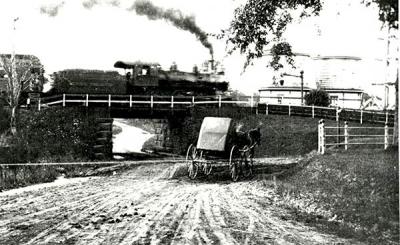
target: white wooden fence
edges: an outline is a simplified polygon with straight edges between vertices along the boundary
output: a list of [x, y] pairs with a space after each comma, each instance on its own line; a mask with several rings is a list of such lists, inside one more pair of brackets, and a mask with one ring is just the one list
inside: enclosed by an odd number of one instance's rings
[[114, 107], [125, 107], [127, 108], [140, 107], [152, 109], [157, 108], [181, 109], [196, 106], [213, 106], [221, 109], [225, 105], [236, 105], [253, 108], [256, 114], [278, 114], [292, 116], [299, 116], [317, 118], [322, 118], [336, 120], [356, 121], [362, 124], [365, 122], [388, 124], [393, 124], [395, 115], [393, 111], [360, 110], [347, 108], [329, 107], [271, 104], [260, 103], [258, 97], [249, 96], [233, 97], [217, 95], [211, 96], [166, 96], [122, 95], [94, 94], [61, 94], [61, 95], [39, 98], [36, 106], [39, 111], [42, 107], [57, 106], [82, 106], [87, 107], [91, 106]]
[[243, 104], [247, 106], [253, 107], [257, 105], [252, 95], [244, 100], [235, 100], [229, 97], [220, 95], [214, 96], [159, 96], [121, 95], [112, 95], [90, 94], [63, 94], [43, 98], [38, 100], [37, 107], [39, 111], [43, 106], [49, 107], [48, 106], [60, 105], [64, 107], [71, 104], [80, 105], [87, 107], [94, 104], [110, 107], [117, 105], [126, 105], [127, 107], [142, 106], [148, 106], [149, 108], [153, 108], [159, 105], [171, 108], [179, 106], [210, 105], [216, 105], [220, 108], [224, 104]]
[[[390, 143], [390, 139], [394, 134], [389, 134], [389, 130], [393, 130], [393, 127], [389, 127], [386, 123], [384, 127], [349, 127], [346, 120], [343, 127], [338, 126], [334, 127], [328, 126], [330, 127], [325, 126], [325, 122], [322, 118], [319, 122], [318, 131], [318, 151], [321, 155], [325, 153], [327, 147], [338, 147], [343, 146], [346, 151], [350, 145], [382, 145], [385, 150], [389, 147]], [[361, 134], [351, 134], [351, 132], [356, 130], [361, 131], [368, 130], [369, 134], [364, 132]], [[380, 134], [375, 131], [384, 131]], [[339, 133], [342, 129], [343, 134]]]

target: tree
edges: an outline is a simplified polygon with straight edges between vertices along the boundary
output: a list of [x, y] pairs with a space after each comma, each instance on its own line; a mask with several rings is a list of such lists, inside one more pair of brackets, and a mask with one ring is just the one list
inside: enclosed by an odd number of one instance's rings
[[265, 48], [269, 46], [272, 59], [269, 65], [276, 70], [282, 68], [280, 60], [282, 56], [286, 58], [289, 64], [293, 65], [291, 45], [282, 38], [282, 35], [286, 29], [287, 25], [292, 22], [298, 11], [294, 10], [302, 9], [298, 17], [302, 18], [311, 15], [318, 15], [322, 7], [321, 0], [248, 0], [244, 5], [236, 9], [234, 14], [234, 18], [227, 31], [223, 31], [222, 36], [227, 36], [227, 43], [232, 45], [229, 52], [231, 53], [238, 48], [241, 54], [246, 54], [246, 59], [245, 68], [249, 65], [254, 58], [258, 58], [264, 55]]
[[367, 7], [374, 3], [378, 6], [379, 12], [379, 20], [385, 24], [387, 24], [390, 29], [398, 29], [398, 0], [363, 0]]
[[330, 101], [328, 93], [326, 91], [319, 89], [315, 90], [311, 90], [310, 93], [306, 94], [304, 98], [305, 100], [306, 105], [308, 105], [321, 106], [326, 107], [330, 105]]
[[10, 118], [10, 127], [12, 134], [16, 134], [17, 116], [17, 112], [20, 102], [21, 93], [32, 88], [37, 81], [36, 76], [31, 70], [34, 66], [38, 66], [40, 63], [38, 59], [34, 56], [20, 55], [0, 55], [0, 65], [3, 69], [5, 73], [6, 77], [5, 81], [6, 85], [5, 101], [10, 108], [11, 113]]

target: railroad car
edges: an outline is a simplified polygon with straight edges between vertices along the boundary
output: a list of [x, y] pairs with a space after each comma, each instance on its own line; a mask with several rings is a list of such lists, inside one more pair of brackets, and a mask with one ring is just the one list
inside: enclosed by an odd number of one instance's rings
[[160, 65], [156, 63], [136, 62], [129, 62], [117, 61], [114, 65], [115, 68], [124, 69], [124, 75], [120, 75], [117, 71], [85, 70], [81, 69], [67, 70], [60, 71], [53, 74], [53, 87], [50, 93], [55, 94], [65, 93], [96, 94], [130, 94], [153, 95], [214, 95], [224, 93], [228, 88], [228, 82], [224, 81], [223, 71], [219, 73], [215, 72], [202, 73], [195, 69], [191, 72], [185, 72], [177, 70], [173, 65], [170, 70], [163, 70]]

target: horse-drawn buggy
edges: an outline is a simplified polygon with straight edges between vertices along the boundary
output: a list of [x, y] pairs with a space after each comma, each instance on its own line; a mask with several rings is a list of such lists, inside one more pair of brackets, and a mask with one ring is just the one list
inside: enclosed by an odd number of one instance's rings
[[230, 175], [233, 181], [237, 181], [240, 176], [249, 177], [253, 174], [253, 166], [254, 148], [260, 144], [261, 135], [259, 128], [249, 130], [245, 132], [241, 131], [241, 125], [234, 122], [231, 118], [217, 117], [204, 117], [199, 134], [198, 139], [196, 144], [191, 144], [188, 148], [186, 156], [186, 160], [189, 178], [195, 179], [200, 169], [206, 176], [211, 174], [214, 165], [220, 164], [229, 166]]

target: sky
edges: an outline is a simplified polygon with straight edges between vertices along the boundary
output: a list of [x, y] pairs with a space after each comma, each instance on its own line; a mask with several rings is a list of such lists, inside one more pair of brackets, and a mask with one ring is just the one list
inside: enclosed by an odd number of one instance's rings
[[[209, 50], [200, 43], [193, 33], [179, 29], [164, 20], [150, 20], [146, 17], [137, 15], [135, 11], [127, 10], [136, 2], [133, 0], [1, 0], [0, 5], [0, 30], [2, 34], [0, 41], [0, 53], [10, 53], [15, 47], [16, 53], [34, 54], [40, 59], [48, 73], [71, 68], [114, 70], [113, 65], [117, 60], [134, 61], [138, 60], [157, 62], [166, 68], [174, 62], [178, 64], [178, 69], [190, 71], [194, 64], [200, 64], [210, 58]], [[340, 55], [361, 57], [366, 64], [360, 70], [370, 70], [368, 66], [376, 67], [386, 59], [386, 33], [378, 19], [377, 9], [373, 7], [366, 7], [356, 0], [325, 1], [320, 16], [307, 18], [301, 21], [296, 20], [289, 26], [285, 37], [292, 45], [295, 51], [309, 54], [313, 56]], [[233, 11], [245, 0], [151, 0], [152, 4], [166, 9], [171, 8], [178, 10], [186, 16], [194, 16], [196, 25], [205, 33], [219, 33], [221, 29], [227, 28], [233, 16]], [[208, 41], [213, 45], [215, 59], [222, 62], [226, 70], [226, 76], [232, 87], [248, 94], [255, 92], [261, 87], [269, 86], [275, 73], [266, 67], [268, 57], [258, 60], [243, 73], [243, 57], [237, 53], [227, 56], [224, 42], [209, 36]], [[371, 83], [381, 82], [383, 75], [372, 77], [367, 71], [362, 77], [349, 87], [360, 87], [382, 96], [383, 88], [375, 88]], [[18, 20], [13, 31], [13, 20], [17, 16]], [[379, 70], [373, 73], [384, 73], [384, 67]], [[306, 69], [304, 74], [311, 74]]]

